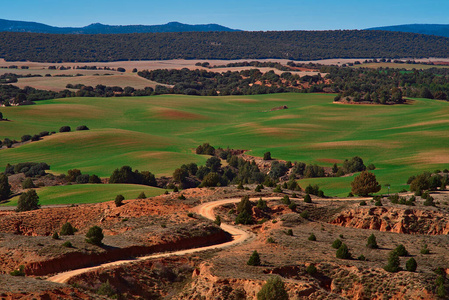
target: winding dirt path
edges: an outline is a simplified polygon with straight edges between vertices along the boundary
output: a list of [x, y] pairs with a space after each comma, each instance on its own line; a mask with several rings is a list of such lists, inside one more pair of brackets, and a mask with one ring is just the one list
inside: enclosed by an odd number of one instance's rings
[[[255, 236], [251, 233], [234, 226], [227, 224], [221, 224], [221, 228], [233, 236], [233, 240], [225, 243], [215, 245], [172, 252], [148, 255], [129, 260], [121, 260], [102, 264], [97, 266], [79, 269], [63, 272], [48, 278], [47, 280], [50, 281], [60, 283], [66, 283], [70, 278], [88, 272], [103, 268], [106, 268], [143, 260], [179, 255], [183, 255], [207, 250], [224, 248], [239, 244]], [[204, 217], [214, 221], [215, 216], [213, 211], [216, 207], [227, 204], [239, 202], [241, 198], [219, 200], [202, 204], [192, 209]]]

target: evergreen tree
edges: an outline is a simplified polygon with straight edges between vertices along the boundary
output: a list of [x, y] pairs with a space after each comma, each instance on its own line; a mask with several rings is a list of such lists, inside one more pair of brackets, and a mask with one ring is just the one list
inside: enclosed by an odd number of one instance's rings
[[350, 259], [351, 257], [351, 253], [350, 253], [348, 248], [346, 244], [344, 243], [342, 243], [342, 244], [338, 249], [336, 253], [336, 257], [342, 259]]
[[86, 242], [96, 245], [100, 245], [102, 244], [102, 240], [104, 237], [103, 233], [101, 228], [97, 226], [94, 226], [90, 228], [86, 234]]
[[9, 184], [8, 177], [4, 174], [0, 174], [0, 201], [8, 199], [11, 193], [11, 185]]
[[396, 251], [391, 251], [389, 255], [388, 262], [389, 263], [385, 266], [384, 267], [385, 270], [389, 272], [398, 272], [400, 269], [400, 261], [399, 256]]
[[255, 249], [254, 251], [250, 257], [247, 263], [247, 265], [256, 266], [260, 266], [261, 262], [260, 257], [257, 251]]
[[368, 239], [366, 247], [367, 246], [369, 248], [373, 249], [377, 249], [378, 247], [376, 239], [377, 238], [373, 235], [375, 234], [371, 234]]
[[417, 268], [417, 263], [415, 259], [414, 258], [410, 258], [406, 263], [406, 270], [410, 272], [415, 272]]
[[17, 211], [21, 212], [22, 211], [26, 211], [35, 210], [40, 208], [39, 201], [39, 197], [34, 189], [32, 189], [20, 195], [17, 206]]

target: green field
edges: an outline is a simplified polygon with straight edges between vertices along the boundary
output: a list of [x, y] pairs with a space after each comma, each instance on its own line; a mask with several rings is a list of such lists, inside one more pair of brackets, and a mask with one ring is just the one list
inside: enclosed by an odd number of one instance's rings
[[[75, 126], [86, 125], [92, 130], [88, 131], [55, 134], [41, 141], [28, 144], [17, 148], [0, 150], [0, 168], [7, 164], [28, 161], [43, 161], [49, 163], [53, 173], [65, 173], [68, 169], [77, 168], [84, 172], [108, 177], [114, 169], [126, 164], [138, 170], [148, 170], [159, 175], [170, 175], [174, 169], [184, 163], [193, 162], [203, 164], [207, 157], [194, 154], [195, 147], [205, 141], [217, 146], [251, 150], [250, 154], [260, 156], [269, 150], [274, 158], [331, 166], [335, 161], [340, 163], [345, 159], [357, 155], [363, 158], [366, 164], [373, 163], [378, 167], [375, 172], [381, 184], [390, 183], [392, 192], [403, 188], [408, 177], [420, 171], [449, 168], [449, 151], [448, 147], [449, 127], [449, 103], [418, 98], [413, 104], [392, 106], [332, 104], [334, 95], [316, 94], [275, 94], [271, 95], [215, 97], [203, 97], [172, 95], [145, 97], [99, 98], [75, 98], [41, 101], [32, 106], [10, 107], [0, 109], [11, 122], [0, 122], [0, 140], [6, 137], [18, 139], [24, 134], [34, 134], [44, 130], [57, 131], [63, 125]], [[338, 178], [310, 179], [300, 183], [303, 187], [310, 182], [320, 184], [327, 195], [346, 195], [350, 190], [350, 177]], [[288, 109], [273, 111], [269, 109], [287, 104]]]
[[[157, 196], [163, 194], [165, 190], [157, 188], [139, 185], [127, 184], [83, 184], [81, 185], [73, 185], [46, 187], [37, 189], [39, 197], [39, 203], [42, 205], [65, 204], [74, 204], [95, 203], [115, 200], [114, 199], [118, 194], [122, 194], [127, 199], [136, 199], [141, 192], [144, 192], [147, 197]], [[1, 205], [2, 206], [16, 206], [19, 196], [13, 198], [8, 202]]]

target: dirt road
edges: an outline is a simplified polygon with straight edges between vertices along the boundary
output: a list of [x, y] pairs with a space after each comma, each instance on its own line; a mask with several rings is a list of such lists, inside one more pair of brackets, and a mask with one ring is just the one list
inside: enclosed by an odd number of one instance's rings
[[[183, 255], [203, 251], [214, 249], [219, 249], [229, 247], [243, 242], [255, 236], [251, 233], [234, 226], [226, 224], [221, 224], [221, 228], [231, 234], [233, 237], [232, 241], [216, 245], [172, 252], [166, 253], [154, 254], [136, 258], [136, 259], [116, 261], [99, 265], [94, 267], [83, 268], [60, 273], [47, 279], [49, 281], [60, 283], [66, 283], [71, 278], [77, 275], [95, 270], [134, 262], [142, 260], [179, 255]], [[194, 208], [197, 213], [211, 220], [215, 220], [214, 208], [226, 204], [239, 202], [241, 198], [235, 198], [229, 199], [215, 201], [203, 204]]]

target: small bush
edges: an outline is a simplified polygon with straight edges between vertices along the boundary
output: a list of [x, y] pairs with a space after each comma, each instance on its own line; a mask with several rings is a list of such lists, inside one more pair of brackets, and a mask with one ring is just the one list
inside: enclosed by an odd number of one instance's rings
[[293, 210], [291, 211], [296, 211], [297, 205], [294, 203], [290, 203], [288, 207], [289, 207], [289, 209]]
[[272, 158], [271, 157], [271, 153], [269, 152], [265, 152], [263, 158], [265, 160], [271, 160]]
[[182, 194], [177, 198], [180, 200], [186, 200], [186, 197]]
[[173, 191], [174, 192], [178, 192], [179, 190], [177, 186], [174, 186]]
[[292, 204], [291, 203], [291, 201], [288, 195], [285, 195], [281, 200], [282, 203], [288, 205]]
[[137, 197], [137, 199], [146, 199], [147, 198], [144, 192], [141, 192]]
[[379, 248], [377, 243], [376, 238], [374, 235], [375, 234], [371, 234], [368, 238], [367, 242], [366, 247], [373, 249], [375, 249]]
[[194, 216], [194, 214], [190, 212], [187, 214], [188, 217], [193, 218]]
[[72, 224], [68, 222], [64, 224], [63, 224], [60, 231], [60, 235], [74, 235], [74, 232], [77, 230], [71, 225]]
[[274, 244], [275, 242], [275, 240], [271, 237], [270, 236], [267, 240], [267, 243]]
[[256, 266], [260, 266], [261, 262], [260, 257], [257, 251], [255, 249], [254, 251], [250, 257], [247, 263], [247, 265]]
[[59, 130], [60, 133], [65, 132], [70, 132], [71, 130], [70, 126], [62, 126]]
[[257, 185], [255, 189], [255, 192], [261, 192], [261, 189], [259, 185]]
[[306, 194], [304, 197], [304, 202], [307, 203], [311, 203], [312, 202], [311, 198], [309, 194]]
[[316, 241], [316, 237], [312, 232], [308, 238], [309, 241]]
[[55, 231], [52, 236], [52, 239], [58, 240], [59, 239], [59, 235], [58, 232]]
[[32, 179], [30, 178], [26, 178], [22, 183], [22, 188], [25, 189], [36, 188], [36, 186], [34, 184]]
[[20, 268], [11, 272], [10, 271], [10, 275], [15, 276], [25, 276], [25, 274], [24, 269], [25, 269], [24, 265], [20, 265], [19, 267]]
[[342, 259], [350, 259], [351, 257], [351, 253], [350, 253], [348, 248], [346, 244], [344, 243], [342, 243], [340, 247], [338, 249], [336, 253], [336, 257]]
[[293, 232], [292, 229], [288, 229], [289, 230], [285, 233], [288, 234], [286, 235], [293, 236]]
[[308, 219], [309, 218], [309, 214], [308, 211], [302, 211], [300, 214], [301, 217], [305, 219]]
[[73, 247], [72, 246], [72, 243], [69, 241], [67, 241], [63, 243], [62, 246], [69, 248]]
[[374, 205], [376, 206], [380, 206], [378, 207], [383, 206], [381, 200], [377, 200]]
[[367, 205], [366, 201], [362, 200], [359, 204], [359, 206], [366, 206]]
[[101, 228], [97, 226], [94, 226], [90, 228], [86, 234], [86, 242], [96, 245], [100, 245], [102, 244], [102, 240], [104, 237], [103, 232]]
[[279, 276], [274, 276], [267, 280], [267, 282], [263, 285], [261, 289], [257, 294], [257, 300], [287, 300], [289, 299], [288, 294], [285, 289], [284, 283], [283, 282], [280, 278]]
[[221, 217], [218, 215], [217, 215], [214, 221], [214, 223], [218, 226], [222, 225], [221, 224]]
[[317, 267], [316, 269], [315, 265], [311, 264], [306, 268], [306, 271], [309, 275], [313, 275], [317, 273]]
[[358, 260], [362, 261], [366, 261], [366, 259], [364, 255], [363, 254], [359, 256], [358, 259]]
[[107, 281], [100, 286], [97, 291], [97, 294], [101, 295], [105, 295], [109, 297], [113, 297], [115, 294], [115, 292], [111, 285], [110, 284], [108, 279]]
[[430, 249], [429, 251], [428, 247], [426, 243], [420, 251], [420, 253], [425, 255], [430, 254]]
[[332, 244], [332, 248], [339, 249], [342, 244], [342, 241], [340, 239], [336, 239]]
[[119, 194], [120, 195], [117, 195], [114, 201], [114, 202], [117, 208], [118, 207], [119, 207], [123, 205], [123, 200], [125, 199], [123, 195]]
[[85, 125], [80, 125], [82, 126], [78, 126], [76, 129], [76, 131], [80, 131], [89, 130], [89, 128]]
[[410, 272], [415, 272], [417, 268], [417, 264], [415, 259], [414, 258], [410, 258], [406, 263], [406, 270]]
[[283, 191], [280, 185], [277, 185], [275, 189], [274, 188], [273, 192], [278, 193], [282, 193]]
[[408, 256], [408, 252], [403, 244], [399, 244], [394, 251], [399, 255], [397, 256]]

